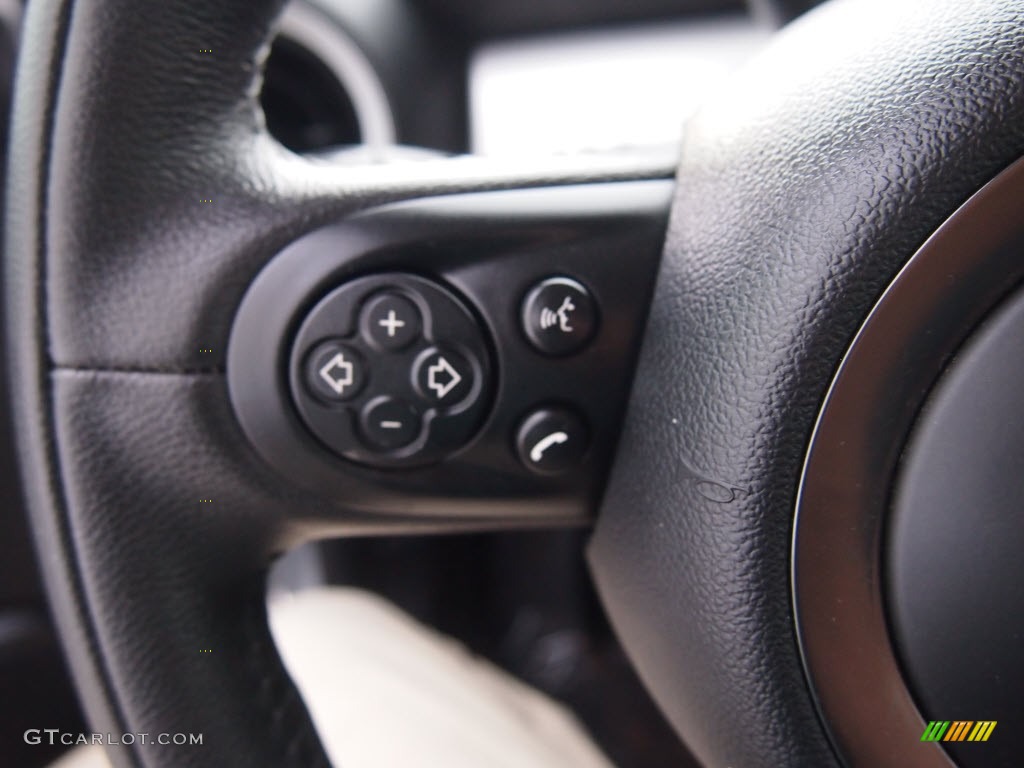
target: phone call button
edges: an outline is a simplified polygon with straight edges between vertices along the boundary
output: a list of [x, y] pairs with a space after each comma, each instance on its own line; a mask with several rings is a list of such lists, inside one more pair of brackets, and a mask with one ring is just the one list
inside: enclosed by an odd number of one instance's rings
[[539, 474], [555, 475], [567, 472], [579, 465], [587, 451], [589, 440], [588, 430], [582, 419], [572, 411], [564, 408], [551, 407], [537, 409], [524, 419], [517, 431], [516, 448], [520, 459], [527, 468]]

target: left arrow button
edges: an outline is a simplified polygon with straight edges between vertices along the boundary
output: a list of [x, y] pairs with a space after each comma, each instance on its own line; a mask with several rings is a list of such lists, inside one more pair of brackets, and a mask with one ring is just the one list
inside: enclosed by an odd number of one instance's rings
[[363, 361], [359, 354], [349, 347], [337, 342], [327, 342], [317, 346], [307, 358], [306, 377], [307, 387], [319, 398], [332, 402], [348, 401], [359, 393], [365, 381], [365, 370]]

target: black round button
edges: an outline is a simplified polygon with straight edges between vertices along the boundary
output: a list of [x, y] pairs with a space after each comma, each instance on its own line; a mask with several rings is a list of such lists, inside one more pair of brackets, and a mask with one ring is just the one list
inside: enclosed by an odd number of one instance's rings
[[472, 392], [475, 375], [473, 368], [463, 356], [449, 350], [430, 348], [418, 357], [413, 369], [413, 376], [416, 389], [426, 402], [435, 407], [450, 407], [463, 401]]
[[529, 292], [523, 304], [521, 320], [525, 334], [538, 351], [551, 356], [565, 356], [579, 351], [593, 338], [597, 325], [597, 311], [595, 303], [586, 288], [578, 282], [566, 277], [554, 277], [542, 281]]
[[413, 443], [419, 435], [422, 427], [422, 415], [419, 409], [412, 404], [400, 399], [384, 396], [370, 401], [362, 411], [361, 420], [362, 431], [367, 441], [373, 448], [381, 450], [395, 450]]
[[344, 402], [356, 396], [362, 388], [365, 381], [365, 367], [361, 356], [348, 346], [337, 342], [328, 342], [318, 345], [307, 358], [306, 371], [306, 384], [314, 395], [329, 402]]
[[329, 450], [349, 461], [368, 467], [422, 467], [438, 462], [468, 444], [484, 422], [494, 388], [489, 350], [477, 319], [461, 299], [438, 284], [412, 274], [390, 273], [356, 278], [330, 291], [307, 313], [296, 334], [289, 361], [288, 379], [294, 404], [306, 428]]
[[558, 474], [566, 472], [577, 466], [586, 454], [589, 438], [588, 431], [583, 421], [574, 412], [561, 408], [541, 408], [529, 415], [519, 427], [516, 438], [516, 448], [522, 462], [529, 469], [539, 474]]
[[396, 293], [389, 292], [372, 297], [364, 307], [361, 324], [362, 333], [369, 343], [378, 349], [392, 351], [406, 347], [419, 337], [423, 325], [419, 310], [414, 303], [405, 297]]

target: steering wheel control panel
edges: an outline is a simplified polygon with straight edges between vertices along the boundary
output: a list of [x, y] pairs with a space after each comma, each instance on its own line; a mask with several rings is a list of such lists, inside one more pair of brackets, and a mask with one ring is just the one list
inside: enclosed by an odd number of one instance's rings
[[489, 353], [478, 321], [458, 298], [436, 283], [413, 275], [398, 273], [367, 277], [347, 282], [324, 297], [306, 317], [297, 334], [290, 360], [291, 387], [295, 405], [307, 428], [330, 449], [352, 461], [378, 467], [413, 466], [437, 461], [465, 445], [479, 428], [493, 392]]
[[381, 514], [485, 521], [523, 519], [560, 523], [584, 520], [594, 512], [617, 440], [657, 268], [672, 191], [672, 182], [625, 182], [456, 196], [393, 205], [308, 233], [268, 262], [241, 303], [229, 342], [227, 375], [232, 404], [246, 437], [272, 468], [348, 512], [371, 516]]

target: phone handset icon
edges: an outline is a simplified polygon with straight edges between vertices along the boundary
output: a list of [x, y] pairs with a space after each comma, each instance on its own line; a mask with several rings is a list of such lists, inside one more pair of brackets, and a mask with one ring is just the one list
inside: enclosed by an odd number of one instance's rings
[[568, 441], [569, 437], [567, 433], [561, 431], [557, 431], [550, 434], [539, 440], [533, 447], [530, 452], [530, 458], [533, 462], [538, 463], [542, 461], [545, 452], [554, 445], [562, 444]]

